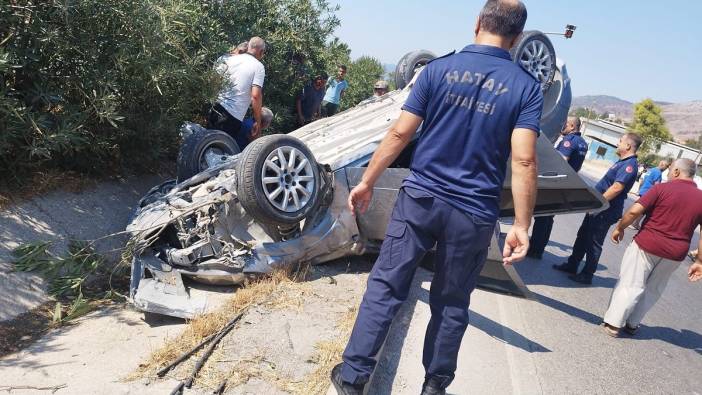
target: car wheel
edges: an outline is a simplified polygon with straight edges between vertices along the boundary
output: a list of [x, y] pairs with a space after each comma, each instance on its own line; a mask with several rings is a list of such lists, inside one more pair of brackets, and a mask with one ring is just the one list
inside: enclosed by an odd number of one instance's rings
[[299, 139], [286, 135], [271, 135], [259, 138], [250, 143], [241, 155], [237, 169], [237, 191], [239, 200], [244, 209], [256, 220], [265, 223], [281, 226], [296, 224], [305, 218], [316, 205], [319, 197], [320, 183], [319, 167], [311, 152]]
[[513, 61], [518, 64], [533, 76], [541, 83], [543, 92], [547, 91], [554, 79], [556, 68], [556, 55], [555, 50], [550, 40], [546, 35], [539, 31], [525, 31], [519, 39], [518, 43], [510, 51]]
[[201, 129], [190, 134], [184, 139], [179, 152], [177, 160], [177, 181], [181, 182], [201, 172], [222, 162], [226, 157], [240, 153], [241, 151], [234, 139], [226, 133], [218, 130]]
[[395, 74], [395, 82], [397, 89], [402, 89], [410, 83], [418, 69], [426, 65], [432, 60], [436, 58], [435, 54], [426, 50], [418, 50], [406, 54], [401, 58], [396, 67]]

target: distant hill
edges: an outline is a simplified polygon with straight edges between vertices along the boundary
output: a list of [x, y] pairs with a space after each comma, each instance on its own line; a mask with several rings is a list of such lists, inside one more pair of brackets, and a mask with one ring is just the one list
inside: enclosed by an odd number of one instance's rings
[[[674, 103], [655, 101], [660, 106], [661, 106], [666, 123], [671, 132], [677, 140], [682, 141], [689, 139], [696, 138], [702, 133], [702, 101], [696, 101], [681, 103]], [[573, 98], [571, 106], [573, 108], [583, 107], [591, 109], [599, 114], [605, 113], [613, 113], [616, 117], [626, 121], [631, 121], [633, 114], [633, 109], [634, 103], [612, 96], [602, 95], [587, 95]]]

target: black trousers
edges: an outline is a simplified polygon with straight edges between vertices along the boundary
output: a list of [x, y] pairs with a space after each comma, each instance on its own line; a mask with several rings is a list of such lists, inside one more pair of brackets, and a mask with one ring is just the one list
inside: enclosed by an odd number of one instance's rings
[[583, 258], [586, 257], [586, 263], [582, 272], [591, 276], [595, 273], [602, 250], [604, 241], [611, 226], [617, 222], [619, 218], [614, 218], [609, 214], [605, 212], [594, 216], [589, 214], [586, 215], [580, 227], [574, 244], [572, 253], [567, 262], [570, 267], [576, 270]]
[[322, 115], [325, 117], [329, 117], [334, 115], [338, 112], [340, 105], [338, 104], [333, 103], [325, 101], [323, 101], [322, 104]]
[[554, 216], [544, 216], [542, 217], [536, 217], [534, 221], [534, 225], [532, 229], [532, 234], [530, 240], [530, 245], [528, 253], [531, 255], [543, 255], [545, 248], [549, 241], [554, 222]]
[[218, 102], [209, 110], [207, 121], [207, 129], [214, 129], [223, 131], [236, 140], [241, 127], [241, 121], [235, 118], [230, 114]]

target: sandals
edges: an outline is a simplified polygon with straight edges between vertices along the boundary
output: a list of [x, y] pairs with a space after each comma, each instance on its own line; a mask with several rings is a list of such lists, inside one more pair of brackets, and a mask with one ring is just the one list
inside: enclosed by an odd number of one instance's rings
[[608, 335], [615, 338], [619, 336], [619, 328], [613, 326], [604, 322], [601, 325], [603, 329], [604, 332]]

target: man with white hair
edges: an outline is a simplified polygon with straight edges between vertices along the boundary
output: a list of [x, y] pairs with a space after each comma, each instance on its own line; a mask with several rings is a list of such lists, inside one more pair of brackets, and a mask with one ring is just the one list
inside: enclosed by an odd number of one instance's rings
[[[611, 236], [613, 242], [617, 244], [623, 239], [625, 229], [635, 220], [645, 214], [647, 216], [638, 232], [624, 254], [620, 271], [620, 278], [613, 292], [608, 310], [605, 314], [603, 326], [606, 333], [615, 338], [622, 329], [633, 336], [645, 315], [661, 296], [670, 277], [685, 258], [694, 232], [702, 222], [702, 191], [697, 188], [693, 180], [695, 173], [695, 163], [689, 159], [677, 159], [670, 167], [668, 174], [668, 182], [654, 185], [648, 192], [629, 208], [617, 225]], [[688, 270], [689, 281], [699, 281], [702, 277], [702, 255], [698, 252], [702, 246], [702, 238], [698, 246], [698, 251], [695, 261]]]
[[210, 111], [208, 118], [208, 128], [222, 130], [235, 138], [241, 128], [241, 124], [250, 104], [253, 110], [253, 117], [255, 121], [251, 134], [252, 138], [257, 138], [260, 134], [262, 123], [262, 90], [265, 77], [265, 68], [260, 61], [266, 53], [266, 43], [261, 37], [254, 37], [249, 40], [247, 53], [240, 55], [226, 57], [217, 69], [224, 77], [226, 81], [225, 87], [218, 97], [217, 102]]

